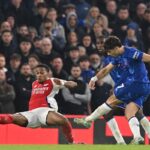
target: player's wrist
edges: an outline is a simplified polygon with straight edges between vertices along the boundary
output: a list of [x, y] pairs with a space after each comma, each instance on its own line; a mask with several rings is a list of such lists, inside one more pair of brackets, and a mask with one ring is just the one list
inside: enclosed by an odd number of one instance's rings
[[91, 78], [91, 81], [96, 82], [98, 80], [97, 76], [95, 76]]

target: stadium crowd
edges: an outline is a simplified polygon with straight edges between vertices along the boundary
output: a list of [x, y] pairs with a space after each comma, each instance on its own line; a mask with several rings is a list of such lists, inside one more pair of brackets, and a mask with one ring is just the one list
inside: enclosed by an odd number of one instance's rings
[[[89, 87], [87, 85], [91, 77], [93, 77], [105, 64], [103, 57], [104, 53], [103, 44], [106, 38], [110, 35], [115, 35], [119, 37], [124, 45], [136, 47], [140, 50], [150, 54], [150, 0], [66, 0], [0, 0], [0, 113], [11, 113], [24, 111], [28, 110], [28, 104], [31, 93], [32, 83], [35, 79], [33, 69], [37, 65], [41, 63], [47, 64], [51, 68], [51, 72], [50, 76], [63, 79], [76, 81], [78, 84], [77, 88], [71, 89], [65, 88], [55, 97], [58, 103], [59, 111], [64, 114], [89, 114], [107, 99], [111, 93], [114, 83], [109, 75], [102, 80], [97, 82], [95, 90], [90, 91]], [[145, 115], [150, 115], [150, 98], [144, 105], [144, 111]], [[148, 74], [150, 78], [150, 67], [147, 63]]]

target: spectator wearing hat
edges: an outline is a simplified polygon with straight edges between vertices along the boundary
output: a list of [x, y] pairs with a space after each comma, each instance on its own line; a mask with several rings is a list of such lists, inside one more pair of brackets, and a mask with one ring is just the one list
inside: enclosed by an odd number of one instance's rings
[[22, 65], [20, 70], [20, 74], [16, 80], [15, 84], [14, 88], [15, 86], [16, 95], [15, 104], [16, 112], [18, 112], [27, 111], [28, 109], [28, 103], [31, 95], [32, 83], [35, 79], [32, 74], [32, 73], [29, 63], [28, 65], [27, 63]]
[[66, 59], [65, 58], [64, 68], [67, 72], [69, 75], [71, 70], [72, 65], [78, 64], [79, 56], [79, 48], [77, 47], [70, 47], [69, 49], [69, 53]]
[[77, 14], [75, 12], [71, 12], [67, 14], [66, 22], [65, 27], [65, 32], [67, 36], [68, 34], [68, 33], [72, 32], [76, 32], [78, 36], [79, 41], [80, 41], [85, 33], [85, 29], [83, 29], [83, 27], [79, 25], [79, 22]]
[[67, 80], [68, 80], [68, 74], [63, 68], [64, 65], [63, 62], [62, 58], [59, 56], [58, 56], [54, 58], [53, 59], [51, 63], [53, 73], [53, 77], [62, 79]]
[[14, 105], [13, 102], [15, 98], [15, 92], [13, 86], [7, 83], [6, 74], [6, 72], [3, 72], [5, 71], [0, 69], [0, 113], [14, 113], [15, 111]]
[[124, 41], [124, 45], [126, 45], [132, 47], [136, 47], [136, 48], [141, 50], [144, 51], [143, 41], [142, 39], [142, 35], [138, 25], [134, 22], [132, 22], [128, 24], [127, 31], [127, 35]]
[[29, 56], [32, 52], [32, 46], [31, 42], [29, 38], [24, 37], [24, 38], [21, 39], [19, 46], [19, 52], [17, 52], [21, 55], [22, 59], [22, 64], [27, 63], [28, 62], [28, 58]]
[[71, 68], [71, 75], [69, 76], [69, 80], [75, 81], [77, 83], [77, 87], [73, 89], [70, 89], [66, 88], [62, 89], [62, 95], [65, 102], [64, 105], [65, 108], [64, 113], [67, 114], [87, 114], [89, 113], [88, 106], [89, 102], [90, 104], [91, 96], [91, 92], [87, 84], [84, 82], [82, 77], [81, 76], [81, 69], [79, 65], [73, 65]]
[[81, 58], [80, 56], [79, 63], [80, 67], [82, 71], [81, 76], [82, 77], [84, 82], [87, 83], [89, 82], [91, 78], [95, 75], [95, 71], [94, 71], [90, 68], [90, 64], [89, 57], [87, 56], [82, 56]]
[[17, 48], [17, 45], [13, 39], [13, 33], [9, 30], [5, 30], [1, 33], [0, 48], [0, 53], [4, 54], [6, 58], [6, 63], [8, 66], [10, 57], [16, 50]]
[[12, 84], [13, 86], [15, 84], [16, 80], [16, 79], [19, 75], [19, 71], [21, 63], [21, 55], [20, 55], [16, 53], [12, 54], [10, 58], [8, 70], [7, 75], [7, 79], [8, 83]]

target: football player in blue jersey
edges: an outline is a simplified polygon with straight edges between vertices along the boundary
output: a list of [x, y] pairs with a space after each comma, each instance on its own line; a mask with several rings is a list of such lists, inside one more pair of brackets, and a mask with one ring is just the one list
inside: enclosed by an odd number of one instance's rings
[[150, 124], [147, 118], [143, 115], [142, 114], [142, 110], [143, 102], [146, 101], [146, 100], [150, 93], [150, 82], [147, 75], [147, 71], [144, 62], [150, 62], [150, 55], [147, 54], [140, 51], [135, 48], [123, 46], [120, 41], [118, 37], [114, 36], [111, 36], [105, 41], [104, 46], [107, 55], [105, 59], [106, 65], [103, 69], [102, 69], [90, 80], [89, 85], [90, 88], [93, 89], [95, 88], [95, 83], [96, 81], [101, 79], [110, 72], [110, 74], [115, 83], [113, 94], [109, 97], [105, 103], [100, 106], [90, 115], [85, 118], [77, 119], [73, 120], [77, 123], [80, 124], [87, 126], [91, 124], [91, 122], [95, 120], [101, 116], [108, 114], [111, 110], [120, 105], [125, 104], [125, 115], [128, 120], [130, 128], [132, 132], [134, 137], [132, 141], [131, 140], [131, 144], [143, 144], [144, 140], [140, 133], [139, 121], [137, 118], [137, 114], [140, 114], [141, 118], [140, 122], [142, 126], [148, 135], [149, 139], [150, 137]]

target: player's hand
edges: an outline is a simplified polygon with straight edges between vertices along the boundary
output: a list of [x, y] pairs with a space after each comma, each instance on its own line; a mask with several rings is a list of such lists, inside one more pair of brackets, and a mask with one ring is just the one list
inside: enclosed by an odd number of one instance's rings
[[54, 78], [53, 80], [55, 84], [60, 85], [62, 84], [60, 79]]
[[77, 86], [77, 83], [73, 81], [68, 81], [63, 85], [68, 88], [73, 88]]
[[88, 85], [91, 90], [94, 90], [95, 88], [95, 81], [90, 80], [89, 84]]

